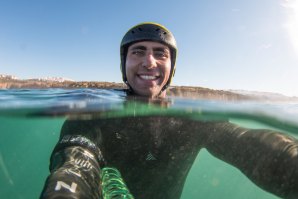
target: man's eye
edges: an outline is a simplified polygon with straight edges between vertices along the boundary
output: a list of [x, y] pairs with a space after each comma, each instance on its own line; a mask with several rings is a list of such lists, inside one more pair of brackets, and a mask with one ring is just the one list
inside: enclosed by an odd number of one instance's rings
[[140, 50], [136, 50], [132, 51], [132, 54], [137, 55], [143, 55], [144, 53], [144, 51]]
[[155, 51], [155, 56], [161, 58], [167, 58], [168, 57], [168, 53], [161, 51], [157, 51], [156, 53]]

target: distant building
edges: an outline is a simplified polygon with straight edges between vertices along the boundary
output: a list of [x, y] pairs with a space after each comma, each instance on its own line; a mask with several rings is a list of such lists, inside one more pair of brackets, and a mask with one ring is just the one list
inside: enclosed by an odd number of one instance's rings
[[[30, 78], [25, 80], [36, 81], [45, 81], [60, 82], [60, 83], [62, 82], [66, 82], [66, 81], [70, 82], [74, 82], [74, 80], [68, 78], [60, 77], [46, 77], [42, 78]], [[0, 80], [19, 80], [19, 78], [16, 78], [18, 77], [12, 75], [8, 75], [0, 74]]]
[[16, 80], [19, 79], [15, 76], [11, 75], [6, 75], [0, 74], [0, 79], [11, 80]]
[[70, 81], [74, 82], [75, 81], [67, 78], [59, 77], [46, 77], [44, 78], [38, 78], [39, 81], [48, 81], [61, 82]]

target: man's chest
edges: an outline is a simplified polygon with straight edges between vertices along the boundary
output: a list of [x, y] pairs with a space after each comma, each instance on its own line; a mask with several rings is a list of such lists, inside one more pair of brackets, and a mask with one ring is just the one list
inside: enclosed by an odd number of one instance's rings
[[182, 130], [178, 124], [173, 128], [168, 126], [156, 123], [134, 123], [134, 125], [130, 123], [130, 125], [123, 126], [123, 128], [116, 128], [120, 126], [115, 125], [109, 128], [101, 128], [102, 139], [104, 148], [103, 149], [104, 155], [109, 162], [117, 163], [141, 165], [145, 166], [160, 165], [181, 160], [193, 155], [198, 149], [195, 138], [186, 131]]

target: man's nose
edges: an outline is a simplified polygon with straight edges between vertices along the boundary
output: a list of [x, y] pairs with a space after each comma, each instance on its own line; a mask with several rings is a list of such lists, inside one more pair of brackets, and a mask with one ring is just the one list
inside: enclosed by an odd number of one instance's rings
[[144, 56], [143, 67], [144, 67], [148, 69], [151, 69], [156, 67], [157, 65], [156, 60], [153, 54], [151, 53], [147, 53], [145, 57]]

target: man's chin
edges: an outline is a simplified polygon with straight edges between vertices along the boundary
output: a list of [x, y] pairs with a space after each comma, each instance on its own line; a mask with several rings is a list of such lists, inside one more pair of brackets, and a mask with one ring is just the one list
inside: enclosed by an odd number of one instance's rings
[[163, 92], [161, 93], [160, 89], [135, 89], [134, 92], [139, 95], [141, 96], [151, 98], [162, 97], [164, 96], [159, 96], [165, 92]]

